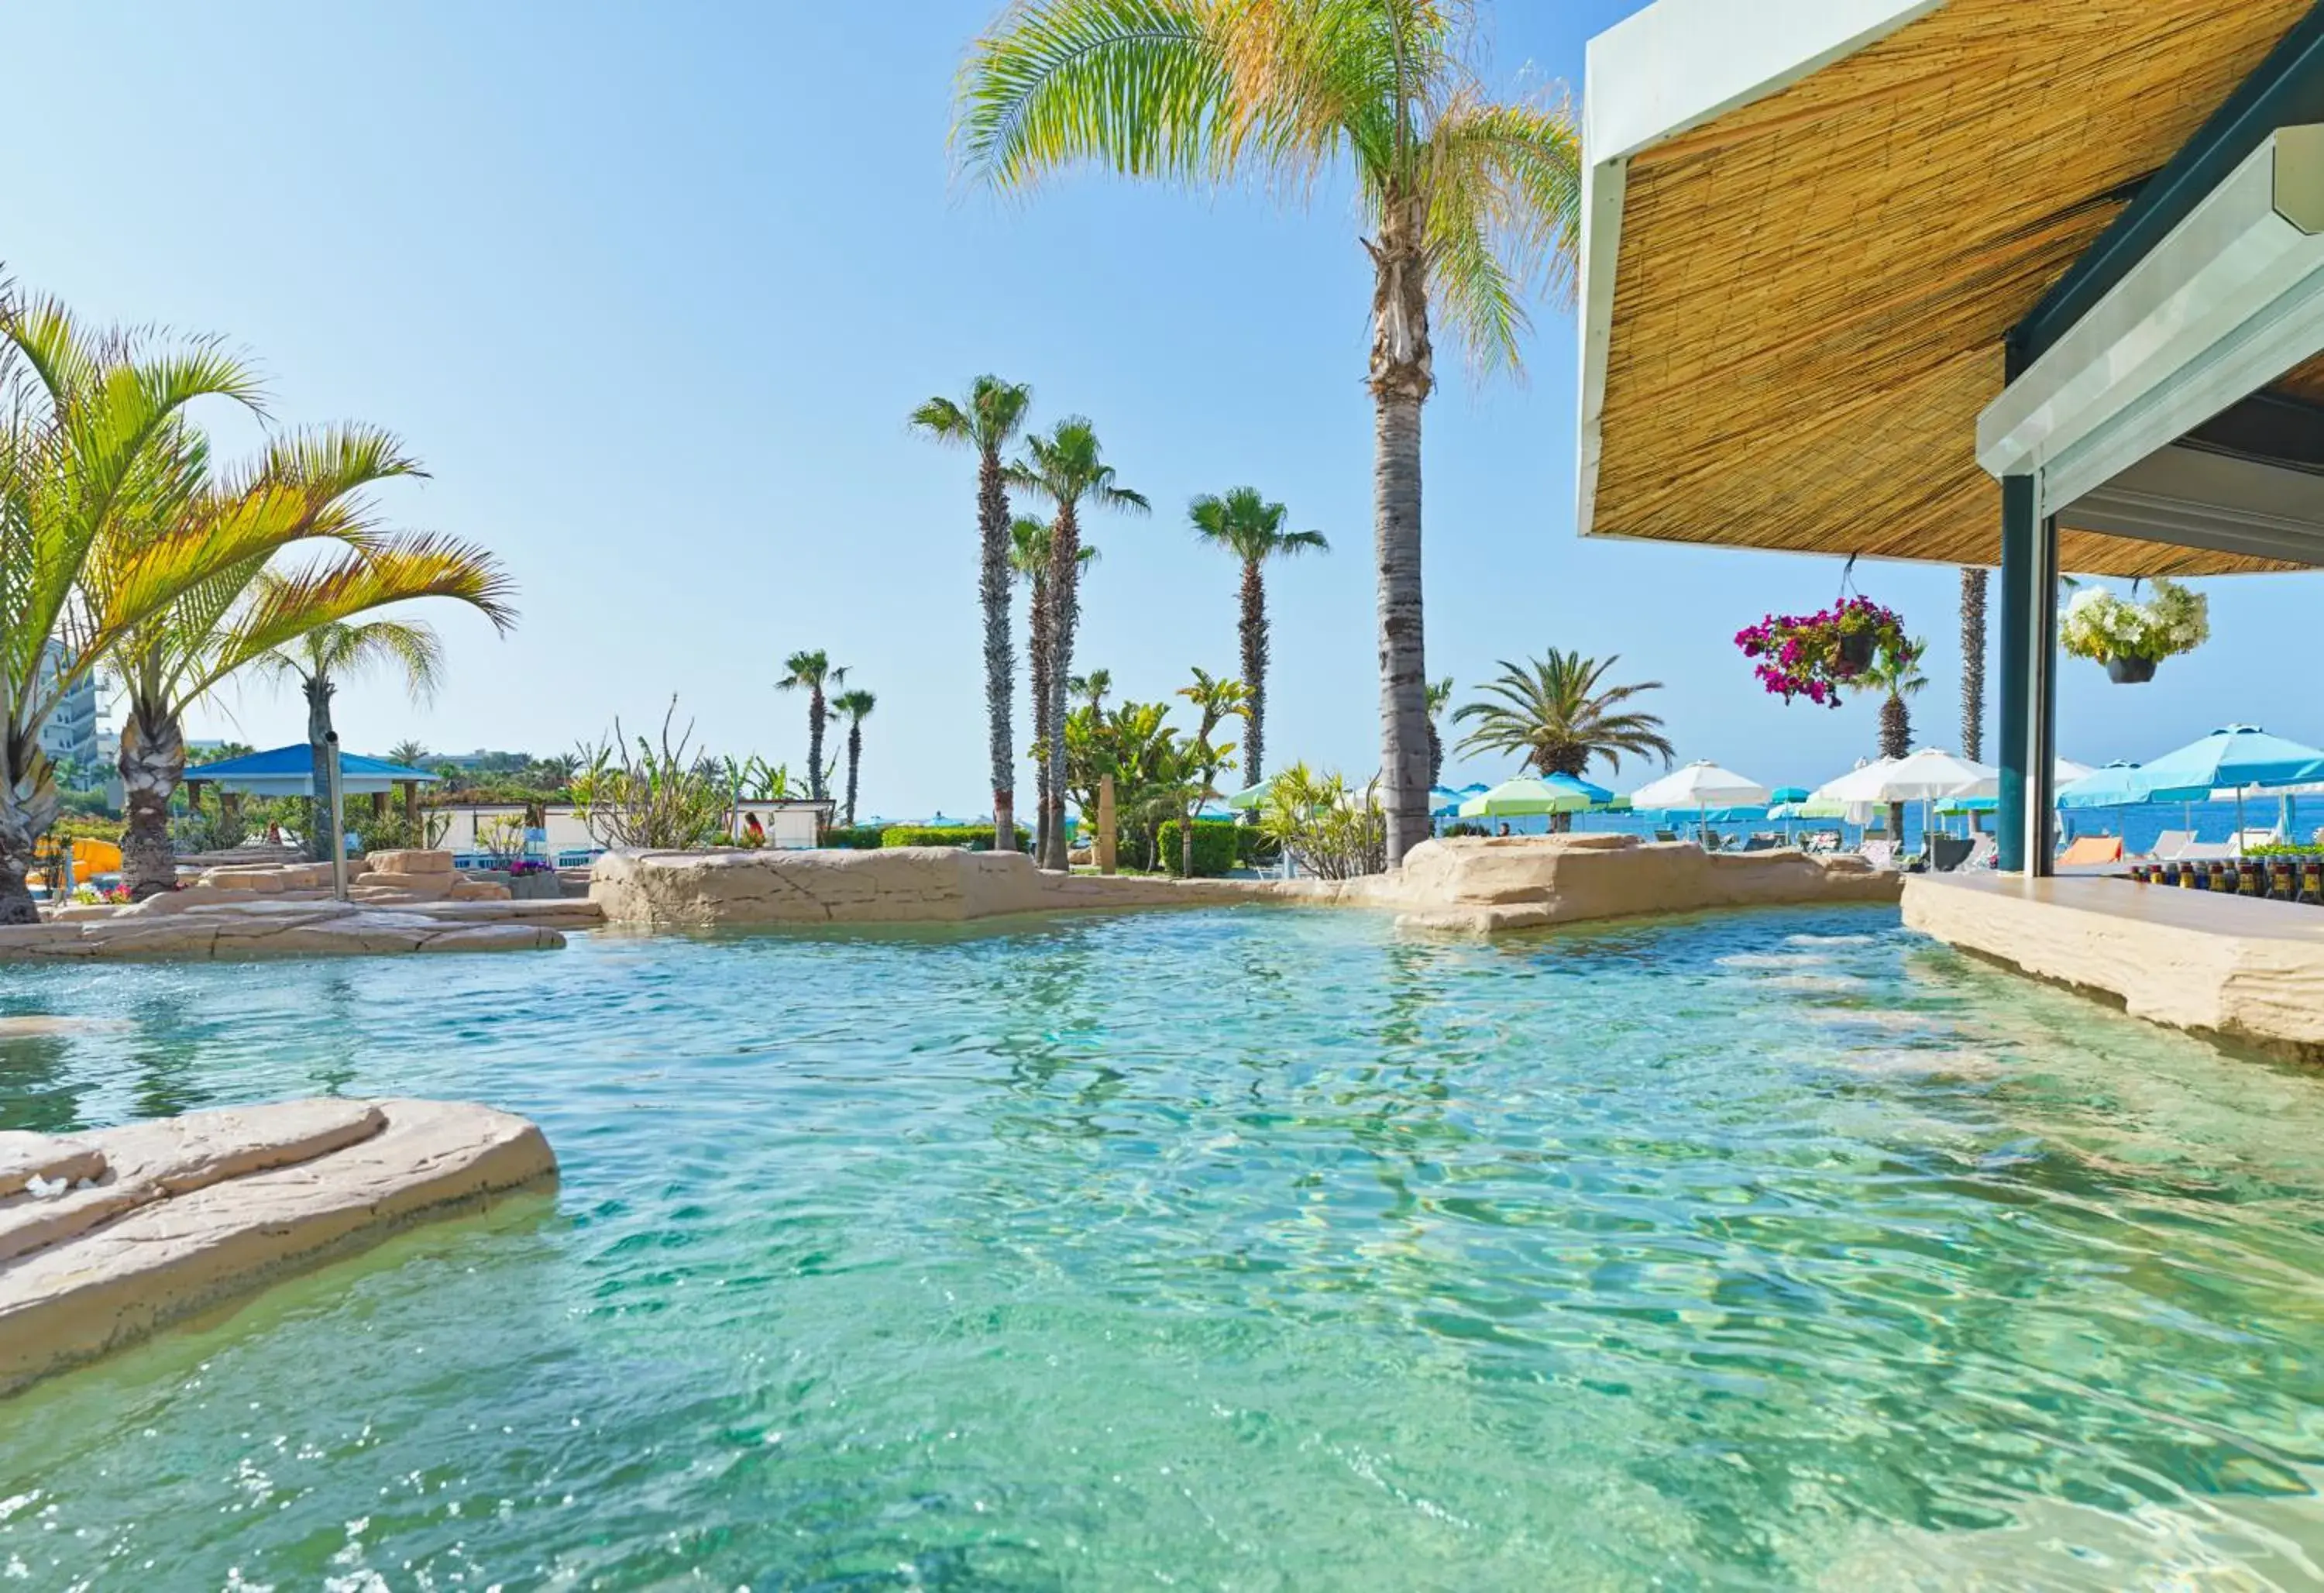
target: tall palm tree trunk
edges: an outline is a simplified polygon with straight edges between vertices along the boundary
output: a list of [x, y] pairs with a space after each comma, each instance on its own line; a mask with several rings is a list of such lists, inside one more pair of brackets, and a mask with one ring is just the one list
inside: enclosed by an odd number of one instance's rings
[[308, 704], [312, 794], [309, 801], [308, 851], [310, 861], [328, 861], [340, 839], [332, 833], [328, 797], [328, 742], [332, 728], [331, 700], [335, 689], [327, 675], [319, 671], [303, 679], [300, 685]]
[[1013, 662], [1010, 605], [1010, 513], [1000, 453], [994, 447], [982, 452], [979, 477], [980, 562], [979, 590], [982, 614], [995, 851], [1016, 849], [1013, 795], [1016, 755], [1012, 732]]
[[[1911, 736], [1909, 708], [1902, 695], [1893, 690], [1882, 704], [1880, 711], [1880, 741], [1882, 756], [1892, 759], [1903, 758], [1909, 754]], [[1888, 804], [1890, 836], [1895, 844], [1902, 848], [1907, 804], [1898, 801]]]
[[135, 902], [176, 889], [176, 866], [169, 831], [169, 804], [181, 780], [185, 764], [185, 748], [181, 728], [175, 717], [153, 703], [133, 701], [122, 725], [117, 768], [124, 783], [127, 820], [121, 842], [123, 885]]
[[9, 724], [0, 727], [0, 925], [32, 924], [40, 920], [27, 879], [40, 838], [55, 821], [59, 802], [52, 773], [39, 746], [37, 727], [27, 732]]
[[1080, 563], [1078, 521], [1074, 505], [1069, 501], [1060, 505], [1052, 530], [1049, 578], [1051, 616], [1049, 678], [1047, 683], [1050, 735], [1048, 740], [1049, 790], [1043, 798], [1048, 820], [1044, 866], [1062, 872], [1069, 868], [1064, 810], [1066, 784], [1066, 758], [1063, 729], [1067, 711], [1065, 697], [1078, 616], [1077, 584]]
[[1263, 577], [1259, 561], [1245, 560], [1240, 592], [1240, 646], [1242, 678], [1246, 688], [1248, 707], [1244, 764], [1246, 783], [1255, 786], [1263, 779], [1265, 680], [1268, 656], [1268, 635]]
[[862, 741], [862, 735], [860, 721], [851, 725], [847, 740], [847, 771], [845, 794], [845, 825], [851, 829], [854, 826], [857, 804], [859, 767]]
[[809, 744], [809, 779], [811, 799], [819, 802], [826, 799], [823, 756], [826, 713], [826, 702], [821, 685], [811, 688], [808, 702]]
[[1425, 198], [1392, 191], [1383, 205], [1380, 242], [1370, 247], [1376, 267], [1370, 381], [1376, 405], [1375, 509], [1380, 704], [1387, 867], [1396, 869], [1410, 848], [1429, 838], [1427, 716], [1422, 575], [1421, 412], [1434, 383], [1423, 250]]
[[1042, 750], [1037, 761], [1034, 857], [1038, 864], [1045, 864], [1047, 849], [1050, 773], [1047, 750], [1053, 732], [1049, 718], [1049, 683], [1053, 665], [1050, 633], [1051, 619], [1047, 578], [1038, 573], [1033, 578], [1028, 616], [1028, 657], [1034, 741]]
[[1962, 653], [1960, 753], [1970, 762], [1982, 762], [1982, 720], [1985, 694], [1987, 630], [1987, 570], [1980, 566], [1960, 570], [1960, 639]]

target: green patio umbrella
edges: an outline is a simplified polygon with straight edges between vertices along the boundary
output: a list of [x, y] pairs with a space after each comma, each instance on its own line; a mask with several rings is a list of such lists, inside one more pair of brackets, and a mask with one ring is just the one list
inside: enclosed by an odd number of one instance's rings
[[1563, 785], [1553, 785], [1535, 777], [1522, 777], [1508, 781], [1462, 802], [1459, 810], [1463, 819], [1524, 817], [1587, 811], [1591, 805], [1591, 799], [1581, 791]]

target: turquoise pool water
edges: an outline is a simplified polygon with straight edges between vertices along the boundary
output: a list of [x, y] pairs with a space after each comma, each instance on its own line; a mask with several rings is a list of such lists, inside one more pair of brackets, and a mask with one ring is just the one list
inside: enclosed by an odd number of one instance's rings
[[565, 1161], [560, 1190], [413, 1235], [0, 1405], [0, 1588], [1404, 1588], [2306, 1587], [2324, 1579], [2324, 1081], [2215, 1051], [1965, 961], [1897, 931], [1893, 912], [1787, 912], [1481, 944], [1408, 940], [1369, 915], [1249, 911], [1050, 923], [999, 932], [583, 941], [558, 955], [6, 971], [0, 1010], [117, 1015], [124, 1028], [0, 1045], [0, 1125], [60, 1128], [319, 1090], [479, 1096], [538, 1116]]

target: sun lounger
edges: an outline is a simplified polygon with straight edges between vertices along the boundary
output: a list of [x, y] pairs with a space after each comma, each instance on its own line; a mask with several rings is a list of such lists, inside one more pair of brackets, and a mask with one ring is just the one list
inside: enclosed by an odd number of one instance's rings
[[1934, 872], [1952, 872], [1962, 866], [1974, 851], [1974, 842], [1970, 838], [1937, 835], [1930, 838], [1929, 847], [1932, 866]]
[[2174, 856], [2180, 861], [2219, 861], [2231, 860], [2237, 856], [2236, 847], [2229, 842], [2208, 843], [2190, 841]]
[[2110, 836], [2086, 836], [2077, 839], [2058, 856], [2057, 862], [2061, 866], [2080, 866], [2116, 863], [2123, 861], [2124, 850], [2121, 838]]
[[2232, 843], [2238, 857], [2248, 855], [2253, 848], [2281, 845], [2282, 838], [2274, 829], [2246, 829], [2239, 833]]
[[2181, 857], [2185, 847], [2195, 841], [2194, 832], [2187, 830], [2165, 830], [2159, 835], [2149, 855], [2154, 861], [2169, 861]]
[[1657, 842], [1674, 842], [1679, 838], [1674, 831], [1667, 829], [1656, 829], [1654, 833], [1654, 839]]
[[1765, 832], [1757, 832], [1748, 837], [1744, 843], [1742, 849], [1747, 852], [1758, 852], [1781, 848], [1784, 844], [1784, 838], [1778, 834]]
[[1894, 843], [1883, 838], [1866, 838], [1859, 846], [1858, 852], [1876, 870], [1887, 871], [1896, 867], [1896, 850]]
[[1981, 834], [1975, 838], [1969, 856], [1961, 866], [1962, 871], [1992, 870], [1997, 868], [1998, 852], [1997, 837]]

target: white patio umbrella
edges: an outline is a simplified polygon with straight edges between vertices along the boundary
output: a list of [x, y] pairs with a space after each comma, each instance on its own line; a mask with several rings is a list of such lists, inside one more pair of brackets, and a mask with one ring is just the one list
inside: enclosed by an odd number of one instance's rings
[[1867, 764], [1827, 784], [1815, 793], [1818, 798], [1873, 806], [1918, 801], [1927, 805], [1948, 797], [1987, 797], [1998, 793], [1998, 771], [1941, 750], [1924, 748], [1903, 758]]
[[1631, 792], [1633, 810], [1690, 812], [1697, 815], [1707, 844], [1708, 813], [1717, 809], [1766, 806], [1772, 793], [1766, 787], [1708, 761], [1699, 761]]

